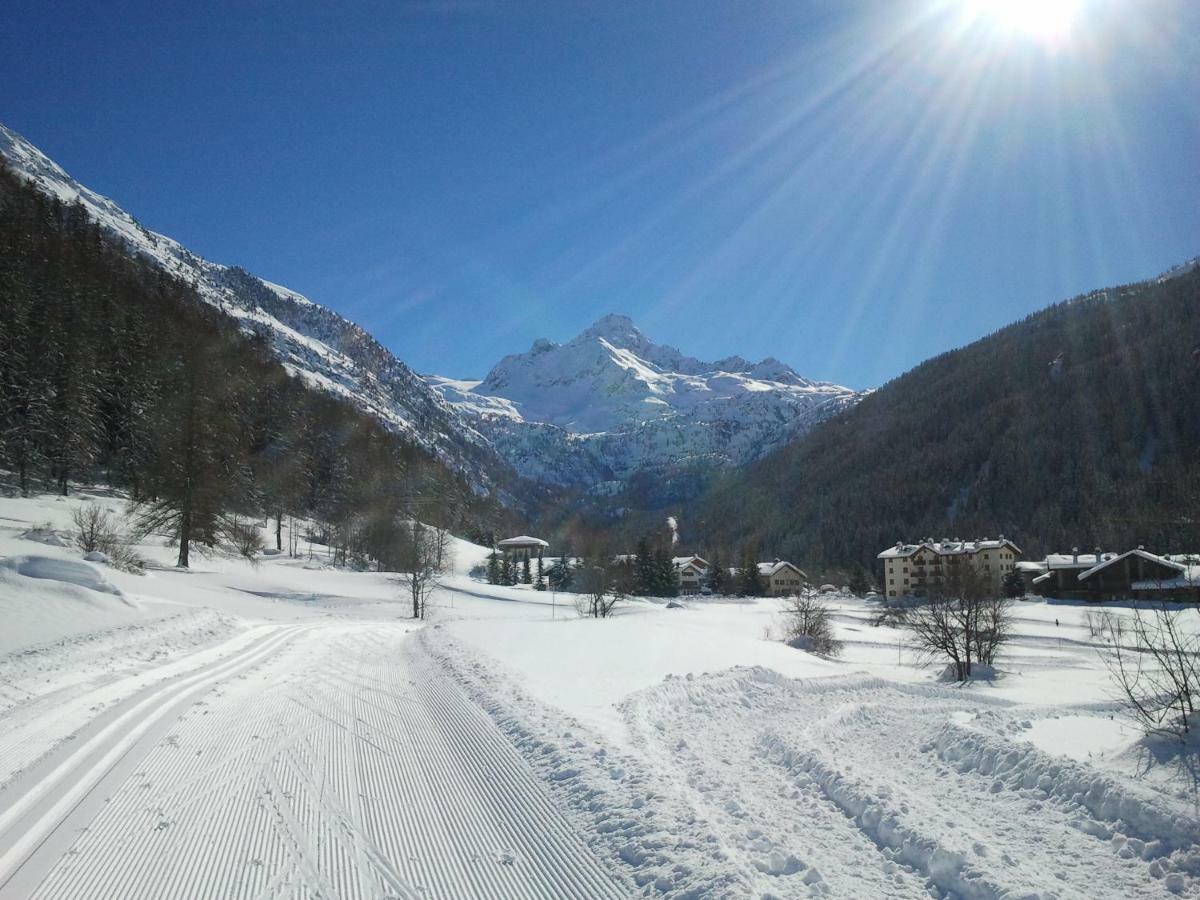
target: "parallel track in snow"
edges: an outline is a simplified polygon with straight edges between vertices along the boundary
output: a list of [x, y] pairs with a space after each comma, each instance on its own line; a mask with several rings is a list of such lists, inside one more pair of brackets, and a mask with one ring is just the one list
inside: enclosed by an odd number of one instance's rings
[[90, 723], [70, 741], [21, 776], [4, 793], [5, 804], [0, 813], [0, 896], [27, 894], [35, 872], [62, 851], [72, 829], [82, 826], [104, 802], [103, 792], [118, 785], [136, 761], [184, 709], [222, 680], [235, 677], [262, 663], [296, 635], [296, 627], [275, 629], [235, 654], [196, 671], [149, 688]]
[[427, 897], [617, 897], [629, 895], [628, 885], [616, 884], [548, 797], [540, 780], [490, 720], [401, 627], [324, 624], [278, 631], [235, 659], [149, 694], [127, 708], [48, 773], [45, 788], [30, 788], [0, 820], [0, 897], [105, 898]]

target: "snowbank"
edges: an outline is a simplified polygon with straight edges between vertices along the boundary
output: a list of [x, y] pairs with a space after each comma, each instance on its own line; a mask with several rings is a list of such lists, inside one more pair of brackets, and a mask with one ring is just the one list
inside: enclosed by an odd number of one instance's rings
[[33, 555], [6, 558], [0, 561], [0, 569], [4, 569], [28, 578], [50, 580], [78, 586], [93, 591], [110, 594], [124, 598], [123, 593], [106, 578], [99, 570], [85, 562]]

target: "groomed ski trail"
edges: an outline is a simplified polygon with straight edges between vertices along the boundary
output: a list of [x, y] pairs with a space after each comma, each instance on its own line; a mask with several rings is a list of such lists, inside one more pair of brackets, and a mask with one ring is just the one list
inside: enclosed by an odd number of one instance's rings
[[[332, 623], [281, 629], [239, 657], [156, 700], [148, 697], [96, 746], [70, 754], [71, 764], [41, 796], [25, 803], [23, 818], [45, 819], [42, 857], [15, 830], [16, 815], [9, 816], [0, 859], [0, 897], [88, 898], [447, 897], [622, 897], [629, 886], [615, 883], [550, 799], [534, 772], [487, 716], [400, 625]], [[59, 815], [79, 796], [98, 800], [97, 808], [84, 818]], [[94, 775], [125, 742], [126, 771]]]

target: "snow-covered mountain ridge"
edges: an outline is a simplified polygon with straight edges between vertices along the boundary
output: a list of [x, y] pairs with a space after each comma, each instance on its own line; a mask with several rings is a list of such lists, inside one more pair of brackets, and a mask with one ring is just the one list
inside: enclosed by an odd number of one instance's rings
[[765, 455], [834, 413], [857, 402], [861, 394], [836, 385], [808, 380], [774, 358], [752, 363], [735, 355], [709, 364], [647, 339], [626, 316], [607, 315], [565, 345], [538, 339], [527, 353], [504, 357], [481, 383], [416, 374], [358, 325], [294, 291], [234, 267], [206, 260], [169, 237], [150, 231], [116, 203], [81, 184], [23, 137], [0, 124], [0, 158], [35, 187], [67, 204], [80, 203], [97, 223], [135, 254], [192, 285], [203, 299], [238, 320], [246, 331], [266, 335], [283, 366], [315, 387], [344, 397], [467, 476], [481, 490], [494, 485], [506, 462], [522, 475], [551, 484], [591, 487], [597, 493], [613, 492], [637, 472], [682, 467], [739, 465]]
[[522, 475], [552, 483], [585, 485], [624, 480], [638, 471], [698, 463], [718, 466], [741, 465], [758, 458], [808, 430], [817, 423], [856, 403], [863, 394], [838, 385], [806, 379], [773, 357], [754, 364], [735, 355], [712, 363], [701, 361], [646, 338], [626, 316], [608, 314], [565, 345], [538, 338], [528, 352], [504, 357], [480, 383], [427, 375], [428, 382], [468, 416]]
[[256, 277], [240, 268], [206, 261], [172, 239], [146, 229], [116, 203], [81, 184], [20, 135], [0, 124], [0, 156], [18, 173], [42, 191], [68, 204], [81, 203], [92, 218], [131, 251], [194, 286], [202, 298], [239, 320], [246, 331], [267, 334], [279, 360], [290, 371], [316, 387], [344, 397], [427, 450], [483, 488], [492, 483], [498, 461], [489, 444], [461, 414], [361, 327], [291, 290]]

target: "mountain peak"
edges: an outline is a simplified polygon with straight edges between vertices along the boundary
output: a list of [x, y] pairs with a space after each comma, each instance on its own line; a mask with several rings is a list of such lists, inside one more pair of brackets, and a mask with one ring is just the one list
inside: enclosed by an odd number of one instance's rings
[[632, 319], [627, 315], [613, 313], [603, 316], [595, 322], [579, 335], [577, 341], [602, 338], [616, 345], [624, 347], [640, 344], [646, 342], [646, 338], [634, 324]]

